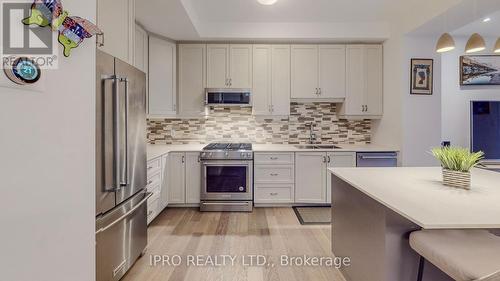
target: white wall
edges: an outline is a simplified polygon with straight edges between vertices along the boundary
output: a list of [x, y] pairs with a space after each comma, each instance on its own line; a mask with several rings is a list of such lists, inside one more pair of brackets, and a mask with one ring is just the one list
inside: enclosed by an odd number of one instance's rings
[[[443, 80], [442, 91], [442, 139], [451, 141], [452, 145], [466, 147], [470, 147], [470, 101], [477, 100], [500, 100], [500, 86], [460, 86], [459, 81], [459, 57], [464, 55], [464, 48], [468, 38], [455, 38], [456, 45], [456, 49], [442, 55], [442, 76]], [[493, 49], [496, 38], [485, 38], [489, 50]], [[489, 54], [485, 51], [477, 54]]]
[[[12, 281], [90, 281], [95, 279], [95, 196], [94, 191], [95, 135], [95, 39], [86, 39], [80, 47], [72, 51], [71, 57], [64, 58], [60, 49], [59, 69], [42, 71], [43, 79], [36, 87], [41, 87], [41, 92], [0, 87], [0, 196], [2, 203], [0, 215], [0, 279]], [[72, 14], [96, 21], [96, 0], [63, 0], [64, 7]]]
[[[403, 78], [404, 84], [407, 85], [403, 95], [402, 109], [403, 125], [402, 164], [405, 166], [429, 166], [440, 165], [430, 153], [431, 148], [440, 146], [441, 138], [441, 56], [435, 52], [436, 37], [432, 36], [427, 37], [415, 36], [406, 36], [404, 40], [405, 42], [405, 55], [404, 70], [406, 73]], [[412, 58], [425, 58], [434, 60], [433, 95], [410, 95], [410, 67]]]

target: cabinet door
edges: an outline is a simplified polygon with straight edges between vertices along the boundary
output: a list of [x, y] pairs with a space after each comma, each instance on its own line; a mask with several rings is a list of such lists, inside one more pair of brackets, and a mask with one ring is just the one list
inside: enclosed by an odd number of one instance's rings
[[345, 45], [319, 45], [318, 49], [319, 51], [319, 80], [320, 96], [321, 98], [336, 99], [345, 98], [345, 93], [346, 85], [345, 87], [346, 70], [345, 66], [346, 62], [346, 49]]
[[253, 45], [253, 87], [252, 92], [253, 106], [252, 110], [254, 115], [271, 115], [271, 104], [272, 82], [272, 77], [271, 56], [272, 54], [270, 45]]
[[365, 98], [365, 77], [366, 73], [365, 66], [365, 53], [363, 45], [351, 45], [347, 46], [346, 79], [347, 82], [346, 87], [346, 99], [343, 106], [346, 115], [363, 115], [364, 113], [363, 109]]
[[150, 37], [149, 42], [149, 115], [175, 115], [176, 111], [176, 44], [154, 37]]
[[184, 204], [185, 202], [185, 153], [171, 152], [173, 153], [169, 153], [169, 165], [168, 180], [169, 184], [168, 191], [168, 204]]
[[381, 45], [365, 45], [365, 95], [364, 99], [367, 110], [364, 114], [371, 115], [383, 115], [383, 51]]
[[295, 203], [326, 203], [326, 157], [326, 153], [314, 152], [301, 152], [295, 154]]
[[178, 68], [179, 76], [179, 115], [190, 116], [201, 115], [204, 111], [205, 70], [205, 44], [187, 44], [185, 45], [179, 45], [179, 70]]
[[135, 0], [108, 0], [104, 1], [97, 1], [97, 23], [99, 27], [105, 34], [105, 45], [97, 47], [105, 52], [114, 56], [130, 64], [134, 65], [133, 54], [135, 39], [134, 41], [135, 27]]
[[234, 44], [230, 46], [230, 63], [229, 88], [241, 88], [248, 89], [252, 88], [252, 45]]
[[304, 98], [313, 99], [318, 98], [317, 92], [318, 84], [318, 49], [317, 45], [292, 45], [291, 50], [291, 98], [295, 98], [297, 99]]
[[158, 206], [160, 211], [167, 207], [168, 203], [168, 192], [170, 183], [169, 182], [170, 177], [169, 170], [170, 165], [169, 160], [169, 155], [167, 154], [161, 157], [161, 179], [160, 196]]
[[[329, 168], [336, 167], [356, 167], [356, 153], [354, 152], [328, 152], [327, 155], [328, 163], [327, 167]], [[327, 198], [327, 203], [331, 203], [331, 175], [327, 170], [327, 195], [326, 200]]]
[[290, 45], [272, 45], [272, 77], [271, 79], [272, 83], [271, 107], [273, 115], [290, 115], [290, 77], [291, 73], [290, 52]]
[[144, 55], [147, 54], [147, 34], [140, 26], [136, 24], [135, 29], [135, 36], [134, 57], [134, 66], [144, 72], [146, 72], [146, 63], [145, 59], [148, 57]]
[[227, 81], [229, 77], [229, 45], [210, 44], [206, 46], [207, 50], [207, 88], [224, 88], [228, 87]]
[[186, 163], [185, 168], [186, 172], [186, 203], [191, 204], [196, 204], [200, 203], [201, 183], [201, 165], [199, 157], [201, 153], [197, 152], [187, 152], [186, 155]]

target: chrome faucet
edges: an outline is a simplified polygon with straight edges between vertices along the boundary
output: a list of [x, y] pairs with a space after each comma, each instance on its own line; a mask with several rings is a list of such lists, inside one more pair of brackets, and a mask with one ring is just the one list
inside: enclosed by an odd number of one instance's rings
[[316, 140], [316, 135], [313, 130], [314, 130], [314, 123], [310, 122], [312, 123], [306, 123], [305, 126], [308, 127], [309, 127], [309, 144], [314, 144]]

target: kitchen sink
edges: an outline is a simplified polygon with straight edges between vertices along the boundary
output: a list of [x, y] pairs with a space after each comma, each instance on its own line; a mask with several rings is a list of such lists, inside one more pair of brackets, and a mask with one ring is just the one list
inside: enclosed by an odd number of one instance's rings
[[316, 145], [296, 145], [294, 146], [298, 149], [340, 149], [341, 147], [334, 145], [323, 145], [320, 144]]

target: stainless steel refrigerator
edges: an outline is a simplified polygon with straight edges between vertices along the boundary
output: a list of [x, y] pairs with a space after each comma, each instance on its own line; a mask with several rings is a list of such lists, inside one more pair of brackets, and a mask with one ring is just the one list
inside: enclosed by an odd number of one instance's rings
[[145, 249], [147, 242], [147, 224], [146, 219], [148, 195], [146, 191], [146, 78], [143, 72], [112, 56], [97, 50], [96, 93], [96, 281], [119, 280], [129, 269]]

